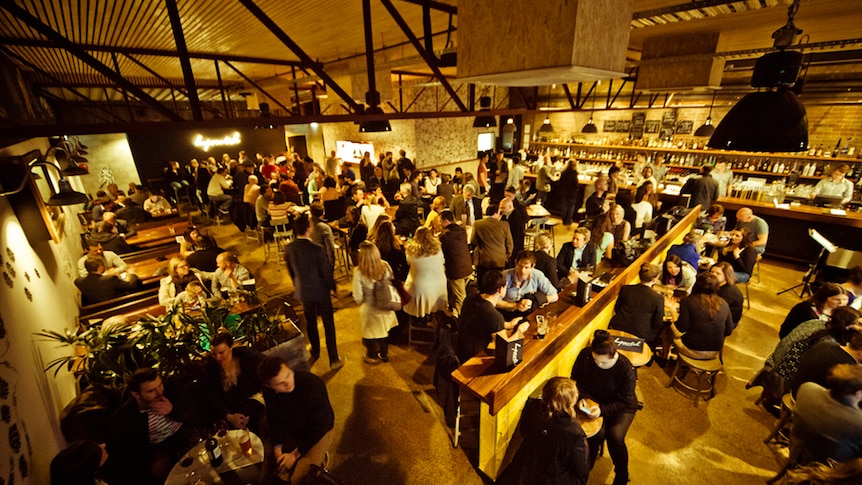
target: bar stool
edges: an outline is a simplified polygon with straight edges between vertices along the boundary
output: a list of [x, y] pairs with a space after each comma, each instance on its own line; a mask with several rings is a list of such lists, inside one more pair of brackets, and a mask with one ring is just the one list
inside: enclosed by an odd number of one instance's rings
[[764, 439], [764, 443], [768, 443], [781, 435], [782, 441], [789, 440], [788, 436], [783, 433], [792, 419], [793, 412], [795, 407], [795, 400], [791, 393], [785, 393], [781, 400], [780, 412], [779, 419], [770, 434]]
[[[705, 401], [715, 396], [715, 378], [722, 369], [722, 364], [720, 356], [706, 360], [702, 360], [694, 359], [678, 352], [677, 363], [666, 387], [671, 387], [676, 381], [681, 387], [694, 392], [694, 407], [698, 407], [698, 401], [703, 396]], [[693, 386], [685, 382], [684, 379], [689, 370], [696, 376], [696, 382]], [[684, 365], [686, 367], [685, 371], [680, 376], [680, 371]]]

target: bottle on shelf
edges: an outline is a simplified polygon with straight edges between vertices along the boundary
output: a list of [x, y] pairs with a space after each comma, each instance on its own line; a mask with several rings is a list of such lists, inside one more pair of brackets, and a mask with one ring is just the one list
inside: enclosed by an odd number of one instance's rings
[[837, 157], [840, 153], [841, 147], [841, 143], [842, 139], [840, 137], [832, 153], [833, 158]]
[[823, 144], [819, 144], [817, 149], [815, 153], [815, 156], [818, 157], [822, 157], [823, 155]]
[[849, 155], [850, 145], [852, 138], [853, 137], [848, 137], [846, 142], [844, 146], [841, 151], [841, 155], [842, 157], [846, 157]]

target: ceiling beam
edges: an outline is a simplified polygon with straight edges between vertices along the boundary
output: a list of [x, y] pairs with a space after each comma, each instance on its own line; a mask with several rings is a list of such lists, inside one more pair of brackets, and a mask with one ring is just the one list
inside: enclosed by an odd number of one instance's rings
[[722, 5], [737, 3], [740, 0], [693, 0], [686, 3], [665, 7], [641, 11], [633, 13], [633, 20], [636, 20], [672, 14], [705, 8]]
[[53, 81], [60, 87], [65, 89], [93, 106], [94, 108], [101, 109], [107, 112], [118, 122], [125, 122], [122, 118], [112, 112], [105, 110], [95, 101], [74, 89], [70, 86], [59, 79], [10, 50], [4, 46], [0, 45], [0, 51], [9, 57], [16, 60], [26, 66]]
[[[273, 65], [290, 66], [298, 66], [302, 64], [298, 61], [264, 58], [249, 56], [226, 55], [222, 54], [188, 51], [189, 58], [195, 59], [214, 60]], [[75, 43], [74, 45], [86, 51], [99, 52], [112, 52], [121, 54], [144, 55], [176, 58], [180, 55], [177, 51], [134, 47], [125, 47], [89, 44], [81, 44]], [[0, 44], [8, 46], [16, 46], [46, 48], [59, 48], [53, 41], [34, 39], [24, 39], [9, 37], [0, 37]]]
[[263, 11], [260, 7], [255, 4], [253, 0], [240, 0], [238, 1], [283, 43], [287, 47], [300, 59], [301, 65], [309, 68], [326, 83], [327, 87], [333, 91], [355, 111], [361, 111], [362, 109], [358, 103], [325, 72], [322, 65], [316, 62], [295, 42], [268, 16]]
[[407, 37], [411, 42], [416, 50], [433, 72], [444, 88], [451, 97], [461, 111], [468, 111], [466, 106], [459, 97], [456, 92], [440, 70], [432, 53], [428, 53], [423, 47], [420, 42], [407, 23], [394, 6], [390, 0], [381, 0], [382, 3]]
[[257, 89], [274, 102], [280, 107], [287, 112], [291, 112], [288, 108], [278, 100], [267, 92], [264, 88], [259, 85], [253, 80], [244, 74], [238, 69], [229, 62], [224, 60], [224, 64], [226, 65], [235, 72]]
[[[162, 76], [131, 55], [126, 54], [125, 57], [164, 83], [167, 87], [177, 90], [191, 100], [191, 97], [186, 89], [176, 85], [166, 78]], [[216, 115], [221, 115], [221, 113], [217, 110], [200, 103], [197, 83], [195, 83], [195, 99], [197, 100], [198, 106]], [[219, 84], [219, 87], [222, 92], [222, 96], [224, 96], [222, 84]]]
[[457, 6], [447, 4], [443, 2], [432, 0], [401, 0], [401, 1], [418, 5], [425, 6], [433, 10], [436, 10], [448, 13], [453, 15], [457, 15]]
[[195, 82], [194, 75], [191, 65], [180, 16], [176, 0], [164, 0], [170, 21], [177, 51], [183, 74], [186, 92], [192, 114], [194, 120], [203, 120], [202, 112]]
[[0, 7], [6, 10], [11, 14], [50, 40], [59, 47], [68, 51], [91, 67], [110, 79], [161, 114], [173, 121], [185, 121], [181, 116], [167, 108], [141, 89], [136, 86], [78, 46], [31, 14], [26, 10], [12, 2], [0, 2]]

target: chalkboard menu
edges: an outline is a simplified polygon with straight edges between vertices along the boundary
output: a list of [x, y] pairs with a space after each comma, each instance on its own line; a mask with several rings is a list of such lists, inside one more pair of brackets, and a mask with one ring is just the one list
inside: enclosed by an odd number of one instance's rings
[[678, 134], [691, 134], [693, 126], [693, 121], [687, 120], [682, 120], [677, 123], [677, 127], [676, 132]]
[[644, 133], [658, 133], [660, 128], [661, 124], [659, 120], [649, 120], [645, 122]]
[[632, 117], [631, 127], [630, 134], [630, 138], [635, 139], [640, 139], [643, 137], [646, 114], [644, 113], [634, 113]]
[[618, 120], [616, 124], [616, 131], [622, 133], [627, 133], [630, 131], [631, 125], [631, 121], [629, 120]]
[[603, 131], [606, 132], [614, 132], [616, 129], [616, 123], [618, 123], [614, 120], [605, 120], [603, 124]]
[[676, 126], [676, 112], [666, 112], [663, 114], [660, 133], [660, 138], [669, 140], [672, 139], [675, 132]]

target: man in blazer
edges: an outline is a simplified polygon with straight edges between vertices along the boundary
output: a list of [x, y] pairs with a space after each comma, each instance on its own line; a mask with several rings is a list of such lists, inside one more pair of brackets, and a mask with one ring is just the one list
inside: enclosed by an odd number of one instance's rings
[[701, 175], [692, 177], [687, 180], [680, 192], [681, 195], [690, 194], [691, 198], [689, 203], [689, 207], [694, 207], [700, 204], [702, 212], [709, 208], [719, 197], [719, 184], [711, 175], [712, 167], [704, 165], [701, 169]]
[[506, 267], [507, 261], [511, 258], [513, 249], [513, 239], [508, 223], [502, 221], [499, 207], [495, 204], [491, 204], [486, 211], [486, 217], [477, 221], [474, 225], [472, 237], [474, 263], [477, 269], [477, 276], [480, 282], [484, 273], [493, 269], [501, 270]]
[[557, 256], [557, 270], [560, 281], [560, 286], [564, 287], [576, 281], [578, 277], [579, 272], [597, 264], [596, 255], [596, 245], [590, 241], [590, 231], [582, 226], [574, 230], [572, 241], [564, 244], [559, 252]]
[[130, 273], [127, 280], [122, 279], [115, 275], [105, 275], [105, 267], [101, 259], [91, 256], [84, 262], [84, 266], [88, 274], [84, 277], [79, 277], [74, 282], [81, 292], [82, 298], [82, 305], [86, 306], [113, 299], [122, 295], [133, 291], [141, 285], [140, 281], [135, 275]]
[[[456, 221], [464, 221], [465, 226], [473, 225], [477, 221], [482, 219], [481, 200], [473, 192], [473, 187], [465, 185], [461, 195], [454, 196], [451, 201], [450, 206]], [[472, 218], [470, 216], [472, 211]], [[467, 216], [465, 220], [464, 216]]]
[[659, 341], [660, 333], [664, 325], [664, 299], [660, 294], [652, 289], [660, 273], [659, 267], [649, 263], [644, 263], [639, 270], [640, 283], [621, 287], [615, 306], [615, 313], [609, 324], [609, 328], [625, 331], [643, 339], [654, 348]]
[[440, 215], [440, 219], [443, 230], [439, 238], [445, 261], [445, 272], [447, 281], [449, 308], [459, 314], [463, 303], [466, 296], [466, 284], [473, 271], [473, 265], [465, 229], [454, 222], [454, 215], [452, 211], [444, 210]]
[[293, 226], [296, 239], [285, 248], [285, 258], [288, 270], [294, 284], [296, 298], [301, 301], [307, 324], [307, 334], [311, 347], [311, 356], [315, 361], [320, 355], [320, 341], [316, 316], [320, 315], [324, 328], [325, 337], [331, 368], [335, 369], [343, 366], [345, 361], [338, 356], [334, 319], [330, 291], [336, 288], [333, 276], [333, 269], [323, 247], [311, 240], [313, 227], [306, 214], [294, 221]]

